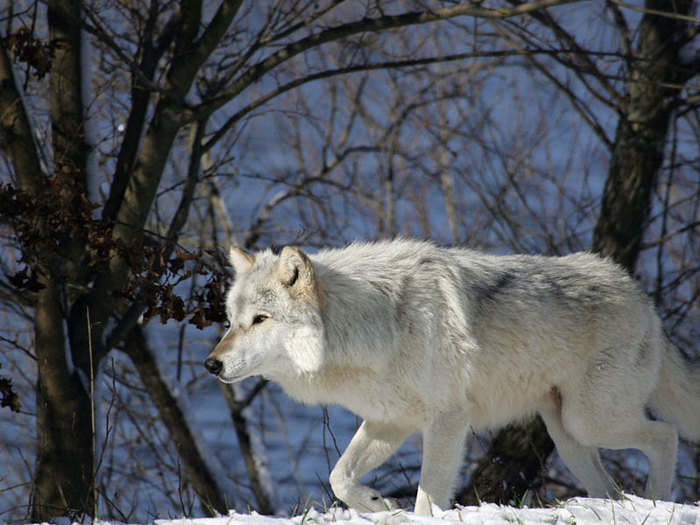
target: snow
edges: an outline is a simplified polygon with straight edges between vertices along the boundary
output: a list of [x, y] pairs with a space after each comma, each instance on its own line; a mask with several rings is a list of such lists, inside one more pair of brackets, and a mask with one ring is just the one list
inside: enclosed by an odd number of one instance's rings
[[232, 513], [226, 517], [200, 519], [156, 520], [155, 525], [319, 525], [366, 525], [373, 523], [384, 525], [414, 524], [419, 525], [468, 524], [511, 525], [559, 524], [580, 525], [607, 523], [641, 525], [677, 524], [681, 525], [700, 524], [700, 507], [696, 505], [686, 505], [668, 502], [657, 502], [627, 495], [624, 500], [581, 498], [572, 499], [550, 508], [517, 508], [493, 504], [484, 504], [478, 507], [460, 507], [444, 512], [439, 512], [434, 516], [421, 516], [408, 511], [397, 510], [374, 513], [362, 513], [352, 509], [333, 508], [320, 512], [314, 509], [292, 518], [274, 517], [251, 514]]
[[[460, 507], [444, 512], [439, 511], [433, 516], [422, 516], [406, 510], [394, 510], [372, 513], [364, 513], [351, 509], [347, 510], [335, 507], [321, 511], [310, 509], [295, 517], [264, 516], [256, 513], [246, 514], [231, 512], [227, 517], [207, 518], [158, 519], [152, 525], [368, 525], [372, 524], [389, 525], [479, 525], [483, 524], [494, 525], [508, 524], [533, 525], [590, 525], [594, 524], [661, 525], [700, 525], [700, 505], [656, 501], [625, 495], [623, 500], [584, 498], [575, 498], [547, 508], [518, 508], [494, 504], [483, 504], [478, 507]], [[117, 525], [116, 522], [96, 521], [94, 525]], [[56, 519], [53, 523], [69, 525], [67, 520]]]
[[368, 525], [372, 523], [384, 525], [399, 525], [410, 524], [421, 525], [466, 524], [481, 525], [518, 524], [522, 525], [561, 524], [573, 525], [602, 524], [658, 525], [662, 524], [679, 525], [700, 524], [700, 507], [696, 505], [686, 505], [668, 502], [657, 502], [627, 495], [624, 500], [581, 498], [572, 499], [550, 508], [517, 508], [493, 504], [484, 504], [478, 507], [460, 507], [444, 512], [439, 512], [434, 516], [421, 516], [408, 511], [397, 510], [374, 513], [362, 513], [353, 509], [347, 510], [332, 508], [322, 512], [313, 509], [293, 518], [274, 517], [251, 514], [232, 513], [226, 517], [200, 519], [156, 520], [155, 525], [357, 525]]

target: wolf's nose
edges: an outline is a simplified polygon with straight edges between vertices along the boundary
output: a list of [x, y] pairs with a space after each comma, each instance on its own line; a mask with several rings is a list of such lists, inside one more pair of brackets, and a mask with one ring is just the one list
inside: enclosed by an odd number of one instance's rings
[[204, 363], [204, 365], [209, 372], [214, 375], [219, 375], [223, 368], [223, 364], [220, 360], [213, 358], [208, 358]]

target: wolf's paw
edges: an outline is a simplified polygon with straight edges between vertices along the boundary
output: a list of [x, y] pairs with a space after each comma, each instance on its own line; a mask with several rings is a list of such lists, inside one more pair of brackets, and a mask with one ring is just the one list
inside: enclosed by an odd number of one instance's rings
[[391, 498], [383, 498], [378, 491], [362, 485], [356, 485], [352, 490], [347, 492], [341, 499], [349, 506], [363, 512], [377, 512], [401, 508], [398, 502]]
[[383, 498], [377, 492], [377, 496], [372, 496], [371, 500], [372, 504], [377, 506], [371, 509], [372, 512], [376, 512], [380, 511], [401, 509], [399, 502], [393, 498]]

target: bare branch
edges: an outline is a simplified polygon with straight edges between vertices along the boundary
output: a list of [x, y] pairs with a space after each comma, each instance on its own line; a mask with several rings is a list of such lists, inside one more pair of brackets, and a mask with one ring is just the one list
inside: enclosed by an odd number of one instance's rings
[[18, 187], [23, 190], [30, 191], [37, 187], [43, 175], [38, 151], [33, 132], [21, 95], [17, 87], [16, 81], [5, 45], [5, 41], [0, 38], [0, 130], [3, 137], [13, 164]]
[[387, 15], [374, 18], [368, 18], [329, 28], [292, 43], [273, 53], [250, 68], [245, 72], [227, 88], [221, 90], [202, 110], [212, 112], [222, 106], [268, 72], [280, 64], [309, 49], [319, 47], [326, 43], [339, 40], [352, 35], [368, 32], [374, 32], [449, 19], [462, 16], [491, 19], [505, 19], [559, 5], [575, 3], [582, 0], [538, 0], [513, 7], [492, 9], [479, 7], [470, 2], [431, 11], [410, 12], [398, 15]]
[[[252, 102], [239, 110], [231, 116], [226, 121], [205, 144], [204, 149], [208, 150], [222, 138], [230, 128], [247, 115], [282, 94], [306, 84], [320, 80], [338, 76], [370, 71], [416, 67], [441, 63], [460, 61], [468, 59], [501, 58], [542, 54], [550, 55], [554, 52], [539, 49], [535, 50], [521, 49], [489, 51], [475, 51], [434, 57], [378, 62], [326, 70], [290, 81], [263, 95], [259, 96]], [[212, 109], [210, 101], [206, 101], [193, 110], [195, 115], [207, 115]]]
[[687, 22], [694, 24], [700, 24], [700, 18], [691, 15], [670, 11], [666, 11], [630, 4], [621, 0], [608, 0], [609, 2], [620, 6], [621, 7], [645, 14], [653, 15], [676, 20]]

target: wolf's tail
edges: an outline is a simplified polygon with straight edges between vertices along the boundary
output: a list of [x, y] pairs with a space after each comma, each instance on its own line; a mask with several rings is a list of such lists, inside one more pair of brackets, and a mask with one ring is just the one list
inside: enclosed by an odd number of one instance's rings
[[684, 438], [696, 442], [700, 441], [700, 364], [693, 364], [687, 361], [677, 348], [670, 341], [666, 340], [662, 354], [662, 360], [659, 378], [655, 389], [650, 397], [649, 406], [661, 419], [675, 426]]

